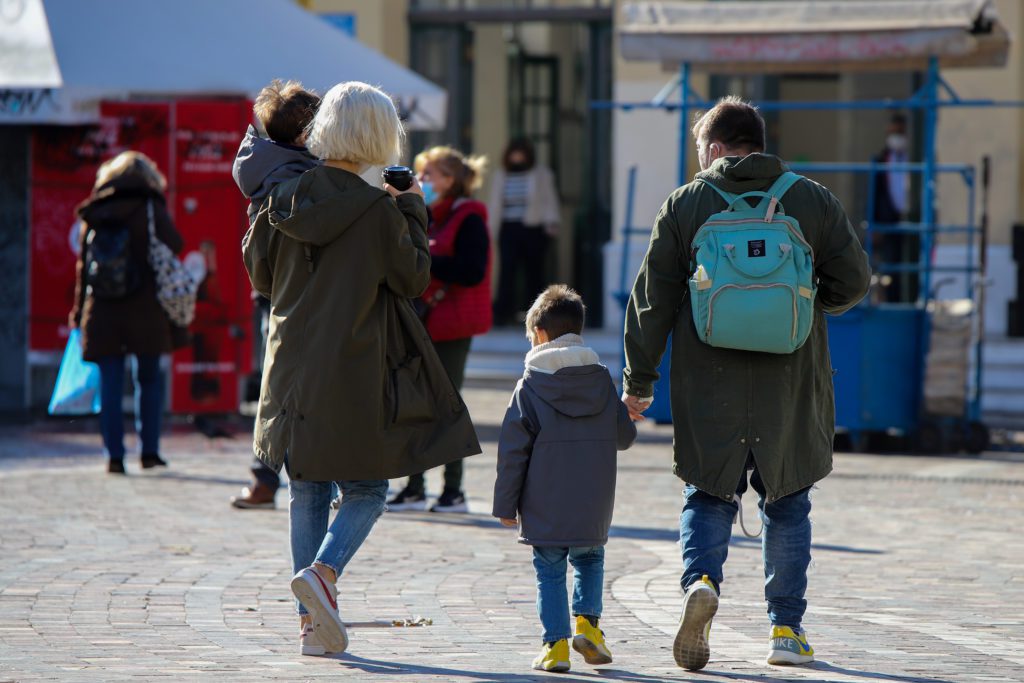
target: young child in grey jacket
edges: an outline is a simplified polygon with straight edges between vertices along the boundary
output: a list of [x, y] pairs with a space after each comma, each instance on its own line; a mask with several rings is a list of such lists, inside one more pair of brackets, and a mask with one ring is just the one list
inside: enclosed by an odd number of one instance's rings
[[[526, 369], [513, 394], [503, 422], [499, 442], [493, 513], [506, 526], [519, 528], [520, 542], [532, 546], [538, 586], [538, 609], [543, 631], [543, 647], [532, 668], [545, 671], [568, 671], [570, 667], [568, 640], [589, 664], [609, 664], [613, 659], [598, 624], [602, 609], [604, 553], [613, 511], [618, 451], [631, 447], [637, 431], [616, 391], [609, 372], [592, 349], [585, 346], [581, 336], [586, 311], [581, 297], [566, 285], [553, 285], [539, 295], [527, 314], [526, 329], [533, 347], [526, 357]], [[566, 584], [567, 559], [575, 569], [572, 613], [575, 617], [575, 635], [571, 632]]]

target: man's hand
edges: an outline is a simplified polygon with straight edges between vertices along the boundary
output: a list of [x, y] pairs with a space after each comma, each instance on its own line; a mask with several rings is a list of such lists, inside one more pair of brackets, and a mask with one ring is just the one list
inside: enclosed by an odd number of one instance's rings
[[628, 411], [630, 419], [637, 423], [646, 419], [642, 413], [652, 405], [653, 401], [653, 397], [643, 398], [629, 395], [624, 392], [622, 396], [622, 400]]
[[501, 524], [505, 527], [518, 527], [518, 521], [515, 519], [504, 518], [500, 518]]

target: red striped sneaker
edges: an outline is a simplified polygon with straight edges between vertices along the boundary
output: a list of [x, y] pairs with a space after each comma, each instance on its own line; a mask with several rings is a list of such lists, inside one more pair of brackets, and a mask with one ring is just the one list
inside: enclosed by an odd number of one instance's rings
[[345, 652], [348, 645], [347, 632], [338, 612], [336, 587], [322, 578], [314, 568], [308, 567], [295, 575], [291, 582], [292, 592], [309, 612], [311, 616], [314, 630], [319, 641], [328, 652], [337, 653]]

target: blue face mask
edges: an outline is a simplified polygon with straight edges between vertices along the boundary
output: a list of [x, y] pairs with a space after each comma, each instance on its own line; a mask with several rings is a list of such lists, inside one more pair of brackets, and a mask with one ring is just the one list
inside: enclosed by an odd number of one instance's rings
[[421, 181], [420, 185], [424, 196], [424, 201], [428, 206], [434, 203], [438, 199], [438, 195], [434, 189], [433, 184], [429, 181]]

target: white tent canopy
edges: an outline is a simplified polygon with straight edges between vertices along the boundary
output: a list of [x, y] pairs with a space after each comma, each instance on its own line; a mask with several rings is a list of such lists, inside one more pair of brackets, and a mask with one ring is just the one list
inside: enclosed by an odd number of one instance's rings
[[[96, 119], [98, 100], [184, 96], [253, 96], [273, 78], [296, 79], [322, 93], [337, 83], [355, 79], [379, 86], [395, 98], [412, 129], [436, 129], [445, 125], [446, 92], [417, 74], [393, 62], [287, 0], [43, 0], [64, 87], [47, 94], [43, 105], [14, 118], [0, 109], [0, 123], [74, 123]], [[0, 82], [0, 88], [19, 86]], [[0, 61], [8, 60], [8, 55], [0, 54]]]
[[659, 61], [677, 69], [681, 61], [716, 72], [805, 72], [862, 69], [924, 69], [930, 56], [938, 57], [942, 66], [1001, 66], [1006, 62], [1010, 39], [995, 12], [991, 0], [795, 0], [688, 2], [663, 0], [629, 2], [624, 5], [624, 20], [619, 34], [622, 54], [627, 60]]
[[[60, 87], [61, 77], [51, 41], [42, 0], [0, 0], [0, 88], [41, 88]], [[3, 106], [17, 106], [5, 102]]]

